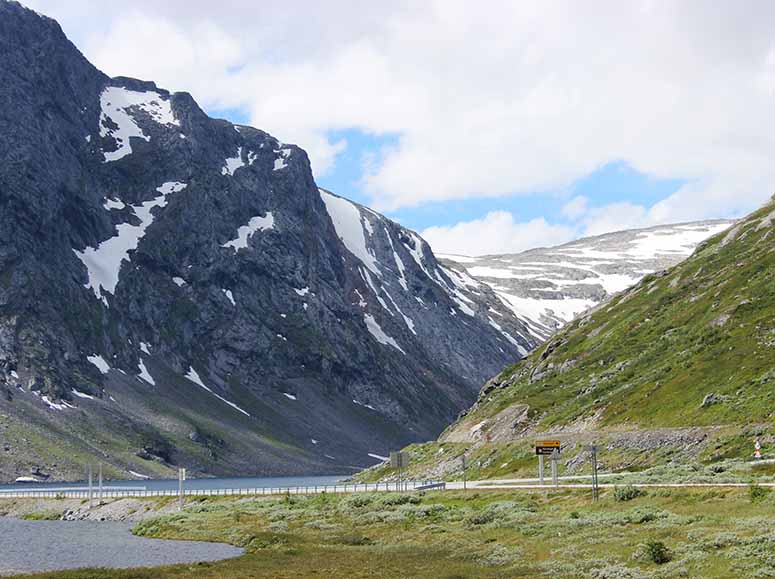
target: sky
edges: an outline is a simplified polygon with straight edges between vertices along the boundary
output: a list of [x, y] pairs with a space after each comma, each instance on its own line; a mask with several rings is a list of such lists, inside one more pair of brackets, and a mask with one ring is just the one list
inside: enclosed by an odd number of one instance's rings
[[739, 217], [767, 201], [775, 187], [775, 2], [656, 1], [522, 2], [491, 0], [485, 7], [465, 0], [386, 0], [382, 2], [288, 0], [278, 3], [229, 0], [126, 0], [118, 3], [89, 0], [26, 0], [24, 4], [56, 19], [85, 56], [106, 73], [152, 80], [170, 91], [189, 91], [209, 114], [262, 128], [284, 142], [297, 144], [308, 152], [318, 185], [376, 209], [422, 234], [437, 252], [473, 255], [512, 252], [620, 229], [702, 219]]

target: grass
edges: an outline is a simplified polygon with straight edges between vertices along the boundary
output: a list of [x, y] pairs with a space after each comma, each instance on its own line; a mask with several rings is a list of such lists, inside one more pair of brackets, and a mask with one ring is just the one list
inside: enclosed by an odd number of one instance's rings
[[146, 521], [134, 528], [137, 534], [148, 537], [221, 541], [246, 548], [245, 555], [228, 561], [142, 570], [81, 570], [28, 576], [39, 579], [220, 578], [376, 577], [385, 578], [526, 578], [588, 579], [701, 577], [705, 579], [736, 577], [769, 577], [775, 573], [775, 501], [770, 495], [742, 489], [651, 489], [626, 501], [617, 501], [613, 490], [603, 490], [600, 501], [593, 503], [586, 491], [523, 491], [437, 492], [422, 494], [368, 494], [273, 498], [203, 498], [189, 503], [184, 512]]
[[24, 515], [22, 518], [23, 520], [32, 521], [44, 521], [61, 520], [63, 512], [55, 510], [44, 510], [42, 511], [38, 511]]
[[[589, 417], [602, 408], [598, 423], [605, 427], [649, 428], [671, 426], [762, 423], [771, 422], [775, 379], [775, 258], [769, 237], [772, 227], [759, 228], [760, 220], [774, 209], [771, 204], [740, 223], [738, 237], [723, 245], [724, 232], [701, 247], [694, 256], [661, 276], [648, 276], [640, 284], [572, 324], [521, 363], [506, 370], [497, 381], [507, 386], [481, 399], [464, 423], [469, 426], [487, 419], [513, 404], [527, 403], [538, 427], [566, 425]], [[702, 404], [708, 394], [716, 395], [709, 403]]]

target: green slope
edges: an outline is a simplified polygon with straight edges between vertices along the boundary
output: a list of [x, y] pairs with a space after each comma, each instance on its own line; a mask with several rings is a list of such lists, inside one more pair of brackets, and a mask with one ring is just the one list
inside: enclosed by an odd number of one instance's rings
[[496, 387], [483, 395], [464, 422], [486, 420], [513, 404], [528, 404], [529, 424], [546, 428], [591, 422], [600, 427], [677, 427], [770, 421], [775, 400], [775, 202], [763, 208], [700, 246], [692, 257], [662, 275], [654, 275], [574, 322], [520, 364], [507, 369], [491, 383]]
[[640, 283], [568, 325], [530, 356], [500, 374], [485, 385], [476, 404], [444, 433], [436, 444], [411, 448], [419, 472], [444, 474], [465, 450], [470, 459], [483, 460], [487, 476], [533, 471], [535, 459], [529, 453], [533, 438], [553, 432], [573, 451], [582, 452], [582, 443], [594, 440], [603, 443], [607, 467], [649, 466], [684, 457], [709, 462], [730, 458], [747, 459], [753, 451], [753, 439], [760, 436], [768, 453], [775, 398], [775, 198], [769, 204], [698, 247], [692, 257], [668, 271], [646, 277]]

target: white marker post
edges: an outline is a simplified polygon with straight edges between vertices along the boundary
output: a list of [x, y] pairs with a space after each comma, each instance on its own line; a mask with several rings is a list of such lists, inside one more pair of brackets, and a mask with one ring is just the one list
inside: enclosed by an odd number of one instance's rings
[[90, 463], [88, 466], [88, 494], [89, 508], [91, 509], [93, 506], [93, 471], [92, 466]]
[[179, 511], [183, 511], [183, 502], [184, 486], [184, 482], [186, 475], [186, 468], [179, 468], [178, 475], [179, 473]]
[[102, 463], [98, 463], [98, 505], [102, 506], [103, 502], [103, 482]]

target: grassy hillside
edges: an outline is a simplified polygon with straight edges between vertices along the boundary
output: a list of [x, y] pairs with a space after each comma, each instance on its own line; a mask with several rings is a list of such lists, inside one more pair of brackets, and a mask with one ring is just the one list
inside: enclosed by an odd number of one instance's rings
[[[733, 458], [746, 459], [752, 455], [754, 440], [760, 437], [766, 454], [771, 450], [775, 391], [775, 199], [766, 206], [699, 246], [690, 258], [668, 271], [646, 277], [642, 282], [570, 324], [531, 355], [485, 384], [475, 405], [443, 434], [438, 443], [409, 449], [423, 472], [442, 474], [451, 470], [442, 463], [467, 451], [469, 458], [485, 462], [489, 475], [507, 474], [535, 468], [530, 446], [535, 437], [551, 432], [561, 437], [571, 450], [582, 453], [582, 442], [602, 442], [606, 467], [644, 467], [684, 458], [709, 463]], [[512, 465], [498, 473], [499, 466], [506, 462]]]
[[653, 275], [569, 326], [523, 362], [507, 369], [491, 383], [494, 388], [484, 394], [463, 422], [488, 420], [514, 404], [527, 404], [527, 422], [534, 427], [595, 425], [601, 427], [653, 427], [765, 422], [771, 420], [775, 392], [775, 203], [770, 204], [700, 246], [692, 257], [662, 275]]

